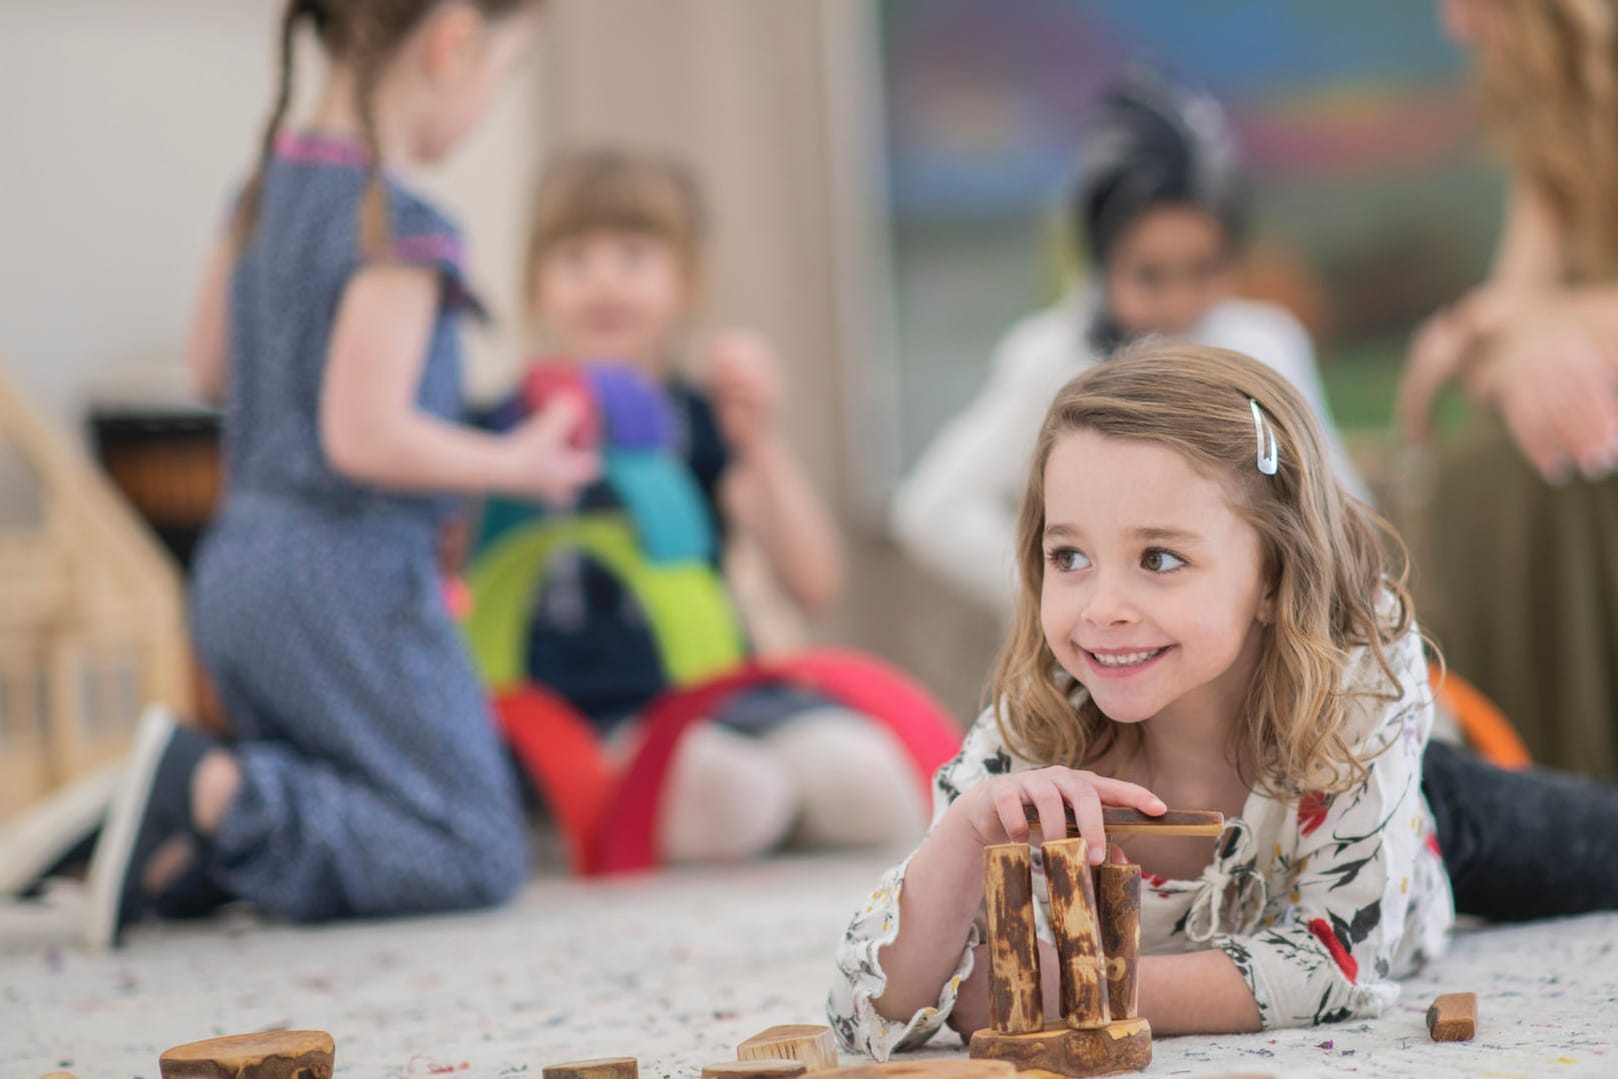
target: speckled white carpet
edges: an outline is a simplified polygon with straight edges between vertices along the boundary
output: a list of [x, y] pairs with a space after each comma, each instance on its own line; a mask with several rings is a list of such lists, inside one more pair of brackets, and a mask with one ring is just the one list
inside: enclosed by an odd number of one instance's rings
[[[28, 1079], [60, 1067], [87, 1079], [156, 1079], [158, 1053], [173, 1044], [221, 1034], [280, 1027], [321, 1027], [336, 1036], [339, 1077], [387, 1079], [444, 1074], [499, 1077], [535, 1076], [546, 1062], [603, 1055], [637, 1055], [644, 1075], [695, 1079], [700, 1064], [733, 1057], [734, 1043], [772, 1023], [821, 1022], [834, 941], [889, 857], [791, 858], [734, 870], [674, 873], [603, 885], [538, 879], [508, 908], [486, 914], [302, 929], [266, 924], [240, 911], [201, 924], [144, 928], [119, 953], [90, 956], [73, 943], [78, 895], [60, 891], [43, 902], [0, 907], [0, 1079]], [[1204, 1076], [1240, 1072], [1287, 1076], [1618, 1076], [1618, 914], [1563, 922], [1461, 933], [1449, 955], [1406, 985], [1402, 1003], [1376, 1022], [1248, 1036], [1158, 1039], [1150, 1075]], [[1464, 990], [1480, 994], [1480, 1033], [1472, 1044], [1432, 1045], [1422, 1024], [1425, 1006], [1437, 993]], [[954, 1035], [944, 1035], [927, 1055], [961, 1055]]]

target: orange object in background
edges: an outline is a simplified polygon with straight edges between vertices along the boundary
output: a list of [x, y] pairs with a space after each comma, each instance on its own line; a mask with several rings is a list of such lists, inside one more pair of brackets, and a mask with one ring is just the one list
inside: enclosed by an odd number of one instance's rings
[[1436, 703], [1454, 714], [1468, 745], [1486, 760], [1502, 768], [1520, 770], [1532, 765], [1532, 756], [1507, 717], [1477, 688], [1453, 672], [1447, 672], [1429, 664], [1430, 679], [1437, 696]]

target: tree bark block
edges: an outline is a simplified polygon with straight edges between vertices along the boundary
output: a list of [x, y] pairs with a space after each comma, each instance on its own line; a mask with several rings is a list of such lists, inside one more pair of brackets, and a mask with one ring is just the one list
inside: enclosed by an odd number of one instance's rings
[[1094, 869], [1095, 890], [1103, 953], [1105, 960], [1109, 1008], [1113, 1019], [1134, 1018], [1138, 1013], [1141, 883], [1141, 867], [1131, 863], [1106, 863]]
[[1044, 1008], [1039, 966], [1031, 872], [1031, 850], [1025, 843], [985, 846], [985, 896], [990, 964], [989, 995], [991, 1026], [1002, 1033], [1031, 1033], [1044, 1029]]
[[1041, 1033], [1009, 1035], [986, 1028], [978, 1031], [971, 1037], [969, 1053], [973, 1059], [993, 1059], [1009, 1061], [1021, 1071], [1042, 1070], [1074, 1079], [1142, 1070], [1150, 1065], [1152, 1056], [1150, 1026], [1144, 1018], [1115, 1020], [1102, 1028], [1080, 1030], [1054, 1024]]
[[542, 1070], [542, 1079], [638, 1079], [638, 1063], [635, 1057], [606, 1057], [567, 1062], [546, 1066]]
[[1053, 840], [1041, 846], [1050, 896], [1052, 928], [1060, 964], [1061, 1013], [1069, 1026], [1075, 1029], [1092, 1029], [1106, 1026], [1111, 1021], [1105, 960], [1086, 841], [1082, 838]]
[[839, 1063], [835, 1039], [830, 1028], [823, 1025], [782, 1025], [769, 1028], [743, 1041], [737, 1048], [737, 1060], [778, 1059], [789, 1059], [801, 1061], [809, 1071], [837, 1068]]
[[274, 1031], [216, 1038], [173, 1047], [162, 1054], [159, 1063], [161, 1079], [331, 1079], [334, 1066], [334, 1042], [330, 1034], [320, 1031]]
[[1470, 1040], [1475, 1036], [1477, 1007], [1475, 992], [1440, 995], [1426, 1012], [1426, 1023], [1432, 1040], [1437, 1042]]

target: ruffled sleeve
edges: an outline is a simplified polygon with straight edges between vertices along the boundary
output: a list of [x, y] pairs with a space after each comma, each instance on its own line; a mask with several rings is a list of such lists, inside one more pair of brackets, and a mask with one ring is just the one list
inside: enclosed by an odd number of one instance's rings
[[447, 311], [467, 313], [480, 320], [488, 320], [487, 309], [471, 285], [466, 271], [464, 242], [458, 226], [440, 211], [405, 191], [390, 189], [390, 232], [387, 259], [401, 264], [422, 266], [436, 271], [441, 278], [443, 303]]

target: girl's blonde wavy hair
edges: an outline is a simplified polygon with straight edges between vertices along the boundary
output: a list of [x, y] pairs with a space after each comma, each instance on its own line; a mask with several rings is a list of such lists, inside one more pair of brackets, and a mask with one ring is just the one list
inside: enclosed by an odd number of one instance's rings
[[[1042, 631], [1040, 608], [1045, 559], [1045, 470], [1053, 448], [1061, 438], [1079, 430], [1161, 444], [1182, 454], [1198, 472], [1226, 484], [1233, 509], [1260, 534], [1266, 578], [1274, 593], [1274, 619], [1264, 630], [1259, 665], [1233, 732], [1233, 758], [1258, 768], [1248, 783], [1269, 794], [1288, 798], [1307, 790], [1342, 790], [1364, 773], [1342, 732], [1352, 696], [1343, 686], [1351, 649], [1368, 648], [1389, 684], [1383, 699], [1398, 699], [1400, 689], [1384, 650], [1412, 626], [1403, 546], [1385, 521], [1345, 492], [1330, 471], [1320, 427], [1307, 404], [1283, 377], [1241, 353], [1190, 344], [1147, 342], [1081, 374], [1059, 392], [1041, 426], [1018, 521], [1019, 596], [1014, 627], [998, 661], [991, 688], [997, 722], [1007, 745], [1027, 760], [1082, 768], [1115, 746], [1122, 728], [1105, 717], [1088, 697], [1076, 713], [1068, 696], [1073, 683], [1060, 669]], [[1280, 469], [1272, 476], [1259, 472], [1251, 401], [1260, 407], [1277, 442]], [[1379, 532], [1390, 538], [1391, 561], [1379, 543]]]
[[1567, 272], [1580, 281], [1618, 276], [1618, 165], [1618, 12], [1613, 0], [1473, 0], [1488, 5], [1491, 26], [1479, 48], [1480, 90], [1486, 124], [1519, 176], [1542, 198], [1557, 222], [1568, 256]]

